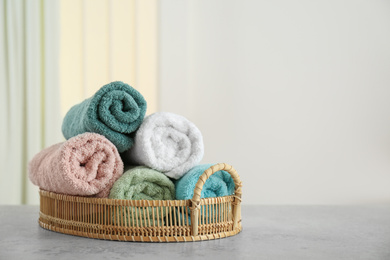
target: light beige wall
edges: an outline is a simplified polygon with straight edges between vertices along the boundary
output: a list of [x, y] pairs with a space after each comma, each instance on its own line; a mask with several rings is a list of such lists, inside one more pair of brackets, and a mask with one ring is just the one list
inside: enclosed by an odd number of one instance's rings
[[183, 114], [195, 122], [203, 133], [205, 142], [205, 156], [203, 162], [227, 162], [235, 166], [243, 181], [243, 203], [254, 204], [309, 204], [390, 203], [390, 9], [389, 1], [247, 1], [222, 0], [202, 1], [175, 1], [162, 1], [160, 11], [160, 98], [161, 110]]
[[129, 84], [141, 92], [149, 104], [147, 114], [157, 111], [157, 53], [157, 0], [117, 0], [113, 1], [107, 0], [60, 0], [60, 10], [61, 31], [60, 64], [60, 79], [62, 102], [62, 115], [64, 116], [71, 106], [91, 96], [102, 86], [112, 81], [120, 80]]

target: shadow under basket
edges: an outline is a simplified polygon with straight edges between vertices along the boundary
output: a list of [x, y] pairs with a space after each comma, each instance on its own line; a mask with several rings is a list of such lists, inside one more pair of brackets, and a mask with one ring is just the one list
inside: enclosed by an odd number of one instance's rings
[[[212, 166], [201, 175], [195, 187], [193, 199], [187, 200], [121, 200], [115, 199], [83, 197], [66, 195], [40, 190], [40, 210], [39, 225], [43, 228], [62, 233], [91, 238], [126, 241], [157, 242], [179, 242], [208, 240], [222, 238], [236, 235], [242, 230], [241, 221], [241, 205], [242, 186], [239, 176], [234, 168], [227, 164], [221, 163]], [[200, 198], [203, 185], [212, 174], [221, 170], [228, 172], [233, 178], [235, 185], [234, 195], [211, 198]]]

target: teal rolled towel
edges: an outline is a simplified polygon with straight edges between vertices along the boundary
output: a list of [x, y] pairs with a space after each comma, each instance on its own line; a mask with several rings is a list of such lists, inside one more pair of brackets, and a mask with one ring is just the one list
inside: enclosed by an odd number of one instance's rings
[[[125, 172], [114, 184], [110, 192], [109, 198], [114, 199], [137, 200], [175, 200], [175, 185], [167, 176], [155, 170], [142, 166], [141, 166], [127, 168]], [[148, 226], [149, 224], [153, 225], [153, 219], [155, 224], [160, 223], [164, 220], [166, 213], [165, 207], [148, 207], [147, 209], [144, 207], [123, 207], [115, 213], [116, 215], [115, 219], [123, 219], [116, 217], [121, 214], [126, 222], [121, 224], [136, 226]], [[148, 218], [144, 217], [148, 213]]]
[[[216, 197], [231, 195], [234, 193], [235, 184], [230, 174], [225, 171], [218, 171], [210, 176], [203, 186], [201, 193], [201, 198]], [[203, 173], [204, 171], [214, 165], [212, 164], [205, 164], [196, 166], [191, 169], [181, 178], [175, 183], [176, 191], [176, 199], [183, 200], [192, 199], [194, 193], [194, 189], [197, 182], [199, 178]]]
[[119, 152], [123, 152], [131, 148], [133, 144], [133, 133], [138, 129], [144, 118], [146, 111], [147, 104], [143, 96], [136, 90], [127, 84], [117, 81], [108, 84], [99, 89], [93, 96], [72, 107], [65, 116], [62, 126], [63, 135], [67, 139], [86, 132], [92, 132], [100, 134], [104, 136], [116, 146]]
[[[233, 180], [229, 173], [225, 171], [218, 171], [211, 175], [206, 181], [203, 186], [201, 193], [201, 198], [220, 197], [234, 194], [235, 185]], [[203, 173], [204, 171], [214, 165], [212, 164], [205, 164], [196, 166], [191, 169], [181, 178], [175, 182], [176, 194], [176, 199], [183, 200], [192, 199], [194, 194], [194, 190], [197, 182], [199, 178]], [[220, 210], [214, 207], [216, 205], [209, 205], [200, 207], [200, 216], [209, 219], [210, 222], [214, 221], [220, 217], [219, 215]], [[179, 218], [183, 218], [184, 223], [187, 222], [187, 217], [189, 224], [191, 221], [190, 214], [183, 216], [182, 212], [178, 212]], [[221, 213], [223, 214], [224, 210], [222, 210]], [[221, 218], [225, 216], [221, 215]]]

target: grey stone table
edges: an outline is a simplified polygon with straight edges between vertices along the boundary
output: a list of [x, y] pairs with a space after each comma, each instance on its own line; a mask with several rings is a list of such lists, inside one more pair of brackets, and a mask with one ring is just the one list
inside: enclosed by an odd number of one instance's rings
[[62, 234], [40, 228], [37, 222], [39, 210], [37, 206], [0, 206], [0, 260], [25, 259], [70, 259], [74, 260], [103, 259], [128, 259], [132, 258], [143, 259], [265, 259], [390, 259], [390, 205], [372, 206], [246, 206], [242, 207], [243, 231], [238, 235], [223, 239], [199, 242], [175, 243], [142, 243], [109, 241], [85, 238]]

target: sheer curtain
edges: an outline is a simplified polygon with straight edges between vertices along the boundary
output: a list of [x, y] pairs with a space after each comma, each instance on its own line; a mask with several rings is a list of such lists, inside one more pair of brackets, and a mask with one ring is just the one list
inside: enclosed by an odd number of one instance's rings
[[158, 0], [7, 0], [0, 0], [0, 114], [1, 118], [0, 129], [0, 204], [39, 204], [38, 189], [31, 184], [27, 175], [27, 166], [32, 157], [45, 147], [63, 141], [61, 130], [62, 118], [71, 106], [94, 94], [101, 86], [115, 80], [123, 81], [137, 88], [144, 96], [148, 102], [148, 114], [157, 111], [158, 53]]
[[28, 161], [38, 152], [45, 147], [63, 140], [61, 132], [60, 102], [58, 78], [59, 29], [58, 10], [59, 2], [55, 0], [0, 0], [0, 114], [1, 123], [0, 130], [0, 204], [39, 204], [37, 188], [30, 183], [27, 176], [27, 169]]

